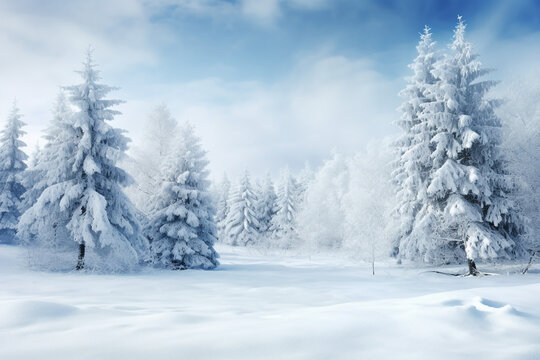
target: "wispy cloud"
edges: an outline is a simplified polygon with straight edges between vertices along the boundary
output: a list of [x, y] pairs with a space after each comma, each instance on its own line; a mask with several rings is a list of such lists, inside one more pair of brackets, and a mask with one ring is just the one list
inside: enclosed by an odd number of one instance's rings
[[[391, 124], [396, 114], [395, 110], [400, 100], [395, 96], [402, 81], [389, 79], [374, 70], [370, 62], [363, 59], [353, 59], [342, 56], [327, 56], [302, 58], [284, 79], [269, 85], [256, 82], [229, 82], [218, 79], [207, 79], [188, 83], [153, 87], [148, 90], [161, 96], [154, 99], [143, 99], [126, 105], [125, 116], [142, 123], [141, 110], [150, 108], [148, 102], [153, 103], [163, 100], [169, 104], [179, 120], [191, 120], [203, 135], [203, 141], [212, 161], [212, 169], [218, 176], [224, 171], [238, 173], [249, 167], [258, 175], [270, 170], [277, 174], [279, 168], [285, 165], [297, 170], [309, 159], [315, 166], [334, 148], [351, 153], [362, 143], [379, 134], [388, 134], [396, 130]], [[133, 127], [132, 132], [137, 143], [144, 134]]]
[[327, 0], [241, 0], [237, 1], [207, 0], [162, 0], [157, 2], [158, 5], [150, 5], [158, 12], [165, 7], [180, 15], [191, 14], [195, 14], [201, 16], [206, 16], [226, 22], [233, 20], [245, 20], [257, 25], [266, 26], [274, 25], [277, 20], [283, 15], [285, 9], [300, 11], [314, 11], [324, 9], [330, 2]]

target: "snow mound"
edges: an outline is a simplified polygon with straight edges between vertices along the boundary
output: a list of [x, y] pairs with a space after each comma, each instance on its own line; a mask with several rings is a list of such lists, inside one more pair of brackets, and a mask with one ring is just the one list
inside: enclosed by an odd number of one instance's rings
[[507, 316], [531, 317], [526, 313], [517, 310], [512, 305], [480, 297], [477, 296], [468, 301], [457, 299], [452, 299], [444, 301], [440, 304], [444, 307], [450, 307], [455, 309], [461, 313], [469, 316], [474, 319], [479, 319], [488, 317]]

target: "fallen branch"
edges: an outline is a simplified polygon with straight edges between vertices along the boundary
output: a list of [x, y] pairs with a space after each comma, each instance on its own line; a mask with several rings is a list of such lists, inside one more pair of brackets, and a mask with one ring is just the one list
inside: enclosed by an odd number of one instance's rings
[[431, 271], [426, 271], [428, 272], [445, 275], [449, 276], [460, 277], [468, 277], [473, 276], [477, 277], [490, 276], [494, 276], [499, 275], [501, 274], [484, 272], [477, 271], [477, 273], [476, 274], [466, 273], [451, 273], [440, 271], [433, 270]]

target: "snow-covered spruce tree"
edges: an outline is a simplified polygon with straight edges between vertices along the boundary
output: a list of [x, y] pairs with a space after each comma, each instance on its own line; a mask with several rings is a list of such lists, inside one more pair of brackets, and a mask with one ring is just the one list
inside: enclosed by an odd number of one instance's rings
[[312, 169], [309, 163], [306, 162], [303, 168], [298, 175], [299, 197], [298, 202], [299, 200], [299, 207], [303, 207], [302, 206], [305, 200], [306, 194], [310, 186], [315, 180], [315, 173]]
[[82, 84], [66, 87], [71, 104], [78, 109], [67, 118], [63, 118], [53, 123], [48, 133], [49, 141], [44, 150], [41, 161], [45, 174], [46, 186], [35, 204], [24, 213], [19, 224], [19, 231], [26, 239], [54, 235], [60, 237], [56, 231], [63, 232], [59, 241], [71, 239], [77, 245], [78, 253], [73, 255], [78, 270], [88, 267], [106, 271], [126, 270], [132, 268], [147, 252], [147, 243], [140, 233], [133, 206], [121, 189], [132, 182], [131, 177], [116, 165], [124, 155], [128, 140], [121, 130], [113, 128], [107, 123], [120, 113], [110, 108], [122, 101], [105, 99], [106, 94], [115, 88], [98, 83], [100, 77], [89, 50], [83, 69], [80, 73], [83, 79]]
[[176, 270], [191, 269], [212, 269], [218, 265], [218, 255], [213, 247], [216, 240], [215, 209], [208, 189], [210, 184], [208, 180], [207, 161], [199, 139], [195, 136], [193, 127], [188, 123], [181, 127], [175, 148], [164, 160], [161, 167], [160, 188], [157, 195], [154, 199], [149, 223], [145, 231], [150, 241], [150, 245], [156, 261], [159, 265]]
[[[64, 269], [68, 268], [61, 262], [74, 260], [72, 253], [77, 251], [76, 244], [71, 238], [66, 226], [69, 220], [68, 214], [60, 211], [58, 200], [55, 204], [47, 202], [45, 197], [41, 198], [42, 204], [38, 206], [38, 201], [45, 189], [54, 184], [64, 181], [68, 172], [68, 162], [73, 157], [76, 139], [76, 135], [71, 125], [72, 119], [72, 112], [63, 91], [59, 92], [53, 111], [53, 116], [43, 136], [46, 141], [45, 145], [36, 156], [24, 179], [26, 190], [22, 197], [22, 206], [24, 210], [17, 228], [18, 234], [29, 250], [34, 250], [33, 265], [41, 268], [54, 269]], [[58, 258], [60, 254], [65, 254], [64, 260]]]
[[226, 220], [224, 242], [234, 246], [243, 246], [254, 245], [258, 243], [260, 234], [258, 230], [259, 224], [257, 217], [257, 199], [251, 184], [249, 173], [246, 171], [238, 184], [233, 191], [231, 195], [229, 204], [230, 208]]
[[270, 230], [277, 246], [284, 248], [290, 248], [298, 244], [298, 239], [296, 219], [298, 200], [300, 191], [299, 186], [295, 178], [291, 175], [289, 171], [285, 170], [282, 174], [282, 179], [278, 188], [275, 211], [275, 214], [272, 219]]
[[51, 146], [57, 141], [57, 137], [61, 138], [62, 130], [62, 126], [68, 122], [72, 113], [65, 95], [64, 91], [60, 90], [57, 96], [53, 110], [53, 116], [49, 126], [45, 131], [43, 137], [47, 142], [44, 148], [37, 146], [31, 158], [28, 169], [26, 170], [23, 182], [26, 190], [22, 197], [22, 209], [23, 213], [35, 204], [42, 192], [47, 186], [47, 173], [51, 165], [50, 161], [55, 159], [55, 151], [51, 151]]
[[275, 214], [277, 195], [276, 196], [274, 185], [271, 178], [269, 174], [267, 174], [264, 182], [260, 186], [258, 198], [257, 212], [258, 216], [259, 226], [259, 232], [263, 235], [268, 233], [270, 229], [272, 219]]
[[13, 243], [15, 242], [17, 224], [20, 216], [21, 202], [21, 197], [25, 190], [22, 181], [21, 175], [27, 167], [24, 161], [29, 157], [20, 149], [26, 145], [19, 139], [26, 133], [21, 129], [25, 124], [21, 119], [22, 115], [20, 113], [16, 103], [14, 103], [4, 128], [1, 132], [0, 141], [0, 242]]
[[224, 236], [225, 227], [226, 223], [226, 219], [229, 212], [229, 201], [231, 184], [226, 174], [223, 174], [223, 178], [221, 182], [217, 191], [216, 210], [215, 220], [217, 228], [218, 235], [218, 239], [221, 240]]
[[43, 178], [43, 173], [38, 169], [38, 165], [40, 161], [41, 153], [41, 148], [37, 144], [34, 151], [31, 155], [29, 163], [27, 168], [22, 179], [22, 184], [26, 190], [21, 197], [21, 203], [20, 210], [22, 214], [35, 203], [37, 199], [40, 194], [42, 189], [39, 189], [38, 185]]
[[500, 152], [501, 136], [501, 124], [494, 111], [499, 101], [486, 99], [486, 94], [496, 83], [492, 81], [478, 81], [479, 77], [487, 73], [473, 53], [471, 44], [465, 40], [465, 25], [459, 16], [458, 23], [454, 32], [454, 40], [451, 46], [452, 54], [435, 63], [432, 73], [441, 81], [435, 88], [436, 101], [425, 104], [428, 123], [434, 130], [431, 139], [434, 149], [430, 156], [432, 160], [432, 170], [422, 207], [416, 217], [411, 234], [415, 233], [415, 227], [423, 228], [426, 218], [434, 219], [437, 225], [432, 235], [433, 243], [431, 254], [440, 256], [423, 258], [427, 261], [434, 262], [467, 260], [470, 275], [478, 275], [475, 259], [514, 258], [521, 249], [516, 242], [523, 230], [522, 220], [513, 200], [513, 177], [506, 171], [506, 163]]
[[[402, 128], [403, 133], [394, 144], [398, 156], [392, 176], [393, 181], [396, 186], [398, 204], [395, 211], [400, 220], [400, 227], [393, 251], [394, 255], [404, 256], [409, 258], [429, 260], [433, 257], [431, 251], [438, 251], [432, 247], [433, 240], [431, 234], [435, 219], [426, 212], [427, 208], [423, 206], [427, 199], [426, 195], [428, 183], [432, 168], [431, 154], [433, 149], [431, 138], [434, 130], [430, 121], [431, 115], [425, 105], [435, 101], [434, 87], [438, 85], [438, 80], [432, 73], [436, 61], [440, 58], [435, 49], [436, 44], [432, 39], [430, 28], [426, 26], [421, 36], [417, 49], [418, 55], [409, 66], [414, 73], [408, 80], [408, 85], [399, 93], [405, 100], [400, 109], [402, 114], [397, 124]], [[420, 210], [422, 221], [416, 221]]]
[[133, 201], [137, 208], [141, 210], [143, 214], [148, 214], [152, 208], [152, 200], [155, 196], [159, 186], [161, 166], [173, 145], [177, 130], [177, 122], [172, 116], [168, 108], [164, 103], [155, 107], [146, 119], [144, 136], [141, 142], [141, 145], [134, 148], [132, 158], [127, 159], [127, 166], [135, 178], [136, 184], [127, 188], [127, 193]]

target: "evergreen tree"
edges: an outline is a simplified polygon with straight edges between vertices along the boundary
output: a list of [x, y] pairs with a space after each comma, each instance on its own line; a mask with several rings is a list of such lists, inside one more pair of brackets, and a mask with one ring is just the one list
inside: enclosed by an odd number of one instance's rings
[[249, 173], [246, 171], [239, 183], [232, 193], [230, 199], [230, 209], [225, 222], [225, 242], [234, 246], [256, 245], [259, 239], [259, 234], [258, 230], [260, 226], [257, 217], [257, 199], [251, 184]]
[[[506, 169], [506, 163], [500, 152], [501, 136], [501, 124], [494, 111], [499, 101], [486, 99], [486, 94], [496, 83], [492, 81], [478, 81], [479, 77], [487, 73], [473, 53], [471, 44], [465, 40], [465, 25], [459, 16], [451, 47], [452, 54], [435, 63], [432, 74], [441, 81], [434, 89], [435, 100], [424, 105], [429, 126], [434, 127], [430, 142], [433, 146], [430, 156], [432, 163], [425, 198], [415, 220], [411, 236], [416, 233], [416, 228], [425, 229], [424, 223], [428, 221], [436, 224], [431, 235], [432, 243], [428, 249], [419, 249], [425, 261], [435, 262], [467, 260], [470, 274], [477, 275], [475, 260], [515, 257], [520, 250], [516, 243], [523, 229], [521, 217], [515, 206], [513, 198], [513, 178]], [[404, 256], [411, 255], [405, 251]]]
[[299, 194], [300, 192], [298, 183], [288, 170], [285, 170], [282, 175], [282, 181], [278, 189], [275, 211], [275, 214], [272, 219], [270, 230], [278, 246], [286, 248], [291, 248], [298, 239], [296, 224], [297, 207]]
[[224, 236], [224, 232], [226, 223], [226, 219], [229, 212], [229, 205], [230, 189], [231, 185], [229, 180], [226, 174], [224, 172], [223, 178], [219, 186], [216, 203], [217, 203], [217, 207], [215, 219], [217, 227], [218, 233], [218, 239], [222, 239]]
[[268, 173], [263, 184], [261, 184], [259, 191], [257, 211], [258, 215], [259, 227], [259, 231], [261, 234], [265, 234], [269, 233], [271, 225], [272, 219], [275, 214], [276, 203], [277, 197], [274, 185], [271, 178]]
[[46, 129], [43, 137], [47, 142], [43, 149], [37, 146], [31, 159], [29, 167], [26, 171], [23, 183], [26, 189], [22, 197], [22, 206], [23, 212], [27, 210], [34, 205], [44, 189], [47, 187], [47, 178], [46, 174], [49, 169], [50, 165], [54, 165], [50, 161], [54, 159], [55, 151], [51, 151], [51, 147], [56, 141], [56, 137], [62, 135], [62, 125], [68, 122], [72, 113], [65, 95], [65, 93], [62, 89], [58, 94], [53, 110], [53, 115], [49, 127]]
[[152, 251], [155, 256], [157, 262], [163, 266], [175, 269], [187, 269], [191, 268], [210, 269], [215, 268], [218, 264], [218, 256], [213, 247], [216, 240], [215, 212], [209, 190], [208, 172], [206, 168], [208, 164], [198, 138], [194, 134], [192, 125], [186, 124], [181, 128], [177, 145], [174, 151], [166, 157], [161, 168], [161, 184], [158, 194], [153, 201], [154, 207], [150, 214], [150, 221], [146, 232], [149, 237]]
[[32, 155], [31, 155], [29, 163], [22, 181], [25, 191], [21, 197], [21, 204], [20, 208], [21, 212], [24, 212], [36, 202], [38, 197], [40, 194], [40, 189], [38, 189], [38, 184], [42, 180], [43, 176], [42, 172], [38, 170], [38, 165], [40, 161], [41, 154], [41, 150], [38, 143], [37, 144]]
[[[73, 155], [75, 146], [76, 135], [71, 124], [73, 114], [63, 91], [60, 91], [56, 100], [51, 121], [43, 136], [47, 143], [36, 157], [33, 166], [27, 172], [24, 183], [27, 189], [23, 196], [23, 212], [18, 225], [18, 236], [25, 241], [26, 245], [38, 248], [41, 255], [36, 260], [48, 267], [61, 268], [60, 264], [51, 264], [46, 258], [50, 252], [58, 253], [63, 251], [68, 252], [76, 251], [75, 243], [70, 238], [66, 225], [69, 220], [65, 212], [60, 211], [59, 202], [48, 202], [45, 197], [40, 198], [44, 190], [50, 186], [67, 180], [68, 162]], [[48, 213], [39, 213], [44, 210]], [[62, 191], [60, 186], [57, 191]], [[41, 198], [41, 204], [37, 203]]]
[[[431, 109], [428, 104], [435, 102], [435, 91], [440, 81], [432, 73], [435, 63], [441, 59], [435, 49], [436, 44], [432, 39], [430, 28], [426, 26], [417, 46], [418, 55], [409, 67], [413, 70], [413, 75], [409, 78], [407, 86], [400, 94], [405, 100], [401, 107], [402, 115], [397, 123], [403, 130], [403, 135], [396, 141], [395, 146], [398, 156], [393, 173], [393, 180], [397, 190], [398, 205], [395, 211], [399, 218], [401, 224], [398, 237], [395, 241], [394, 254], [411, 258], [423, 259], [429, 261], [437, 256], [431, 253], [439, 251], [433, 244], [431, 233], [436, 225], [436, 220], [427, 208], [422, 206], [427, 200], [426, 192], [432, 170], [431, 154], [433, 150], [431, 139], [434, 133]], [[423, 221], [416, 221], [417, 217], [421, 217]]]
[[299, 207], [303, 207], [302, 206], [305, 200], [306, 194], [310, 186], [315, 179], [315, 174], [308, 162], [306, 162], [305, 166], [300, 172], [298, 176], [299, 196]]
[[20, 217], [21, 201], [21, 197], [25, 190], [23, 185], [21, 176], [27, 167], [24, 161], [29, 157], [20, 149], [27, 145], [19, 139], [26, 133], [21, 129], [25, 124], [21, 119], [22, 115], [20, 113], [16, 103], [14, 103], [4, 128], [1, 132], [0, 141], [0, 242], [12, 243], [15, 242], [16, 228]]
[[136, 265], [141, 256], [145, 255], [147, 245], [140, 233], [133, 206], [121, 189], [132, 182], [131, 177], [116, 165], [126, 152], [128, 139], [123, 135], [123, 131], [112, 127], [108, 123], [120, 112], [110, 109], [122, 101], [104, 99], [113, 88], [99, 83], [100, 78], [90, 50], [81, 73], [83, 84], [66, 87], [70, 102], [78, 109], [69, 116], [61, 116], [53, 121], [47, 135], [49, 142], [44, 150], [41, 167], [44, 171], [45, 186], [36, 203], [24, 213], [19, 226], [19, 232], [27, 239], [49, 236], [61, 242], [72, 239], [78, 247], [78, 258], [76, 269], [83, 269], [89, 254], [91, 267], [107, 270], [124, 270]]
[[149, 213], [153, 207], [152, 200], [155, 198], [156, 192], [159, 188], [160, 176], [160, 170], [172, 147], [177, 131], [177, 122], [172, 116], [168, 108], [165, 104], [161, 104], [153, 109], [146, 121], [144, 136], [141, 146], [136, 147], [133, 152], [133, 158], [128, 163], [128, 168], [131, 169], [137, 183], [129, 187], [127, 192], [134, 202], [137, 207], [145, 214]]

